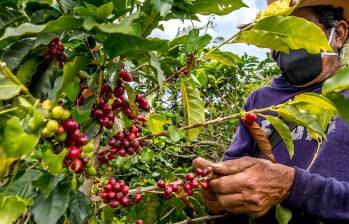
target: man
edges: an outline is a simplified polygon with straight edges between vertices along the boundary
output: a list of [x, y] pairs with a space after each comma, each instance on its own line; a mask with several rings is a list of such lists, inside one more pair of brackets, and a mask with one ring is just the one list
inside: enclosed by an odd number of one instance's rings
[[[322, 144], [320, 153], [314, 164], [306, 171], [312, 160], [317, 148], [317, 143], [309, 138], [303, 127], [297, 127], [293, 132], [293, 138], [295, 146], [295, 155], [291, 160], [283, 143], [278, 144], [273, 150], [278, 164], [274, 164], [266, 160], [254, 158], [259, 156], [259, 151], [244, 125], [240, 122], [239, 127], [232, 143], [225, 155], [225, 163], [215, 164], [202, 158], [196, 159], [193, 163], [193, 167], [211, 167], [220, 178], [210, 181], [209, 190], [201, 190], [201, 197], [204, 204], [214, 213], [228, 212], [234, 214], [245, 214], [255, 217], [265, 217], [260, 219], [261, 223], [276, 223], [272, 208], [279, 203], [292, 210], [293, 214], [293, 219], [291, 223], [317, 223], [317, 219], [327, 223], [349, 222], [349, 125], [337, 117], [328, 128], [328, 140]], [[282, 71], [282, 76], [275, 78], [271, 86], [265, 87], [255, 91], [249, 96], [244, 108], [247, 111], [279, 104], [288, 100], [299, 94], [306, 92], [321, 92], [322, 83], [333, 75], [340, 67], [339, 54], [348, 36], [349, 6], [349, 0], [304, 0], [300, 6], [294, 11], [293, 15], [306, 19], [321, 27], [326, 34], [332, 47], [337, 54], [312, 55], [303, 50], [292, 51], [288, 54], [277, 52], [272, 53]], [[272, 128], [260, 118], [256, 121], [271, 132]], [[275, 0], [268, 0], [269, 4]], [[349, 97], [348, 91], [345, 96]]]

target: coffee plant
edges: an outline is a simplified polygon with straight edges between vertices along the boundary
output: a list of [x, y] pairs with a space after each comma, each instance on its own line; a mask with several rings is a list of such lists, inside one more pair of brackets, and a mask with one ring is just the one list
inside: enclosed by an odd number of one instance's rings
[[[191, 161], [200, 155], [218, 162], [231, 138], [240, 118], [258, 142], [266, 136], [256, 122], [257, 118], [268, 119], [280, 134], [292, 157], [293, 145], [289, 128], [283, 123], [283, 119], [307, 128], [309, 135], [321, 144], [325, 137], [326, 128], [333, 117], [339, 115], [349, 122], [348, 101], [340, 93], [349, 88], [349, 71], [346, 67], [325, 83], [322, 95], [305, 93], [283, 104], [247, 112], [240, 109], [250, 91], [269, 83], [278, 70], [269, 59], [261, 62], [246, 55], [242, 57], [218, 49], [225, 44], [245, 43], [286, 52], [290, 50], [303, 48], [312, 53], [331, 50], [326, 37], [319, 27], [307, 21], [290, 15], [293, 9], [290, 0], [280, 0], [259, 13], [256, 19], [232, 37], [214, 47], [209, 47], [212, 37], [201, 30], [194, 28], [185, 35], [169, 40], [165, 40], [149, 37], [153, 30], [162, 28], [161, 22], [176, 19], [198, 21], [198, 15], [225, 15], [246, 6], [241, 0], [228, 1], [180, 0], [169, 1], [155, 0], [136, 1], [114, 0], [44, 0], [2, 0], [0, 6], [0, 223], [37, 223], [41, 224], [70, 223], [195, 223], [221, 218], [225, 215], [210, 215], [200, 202], [196, 189], [209, 187], [209, 181], [216, 177], [210, 168], [191, 170]], [[261, 144], [260, 149], [272, 160], [272, 152]]]

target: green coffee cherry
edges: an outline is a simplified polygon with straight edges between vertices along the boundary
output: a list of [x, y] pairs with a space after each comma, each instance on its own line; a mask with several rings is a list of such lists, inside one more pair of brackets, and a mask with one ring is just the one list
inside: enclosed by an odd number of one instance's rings
[[56, 141], [63, 142], [67, 139], [67, 134], [65, 131], [65, 133], [58, 135], [57, 136], [56, 138], [58, 140]]
[[58, 130], [59, 126], [59, 123], [55, 120], [49, 120], [46, 126], [46, 127], [50, 132], [54, 132], [54, 133]]
[[45, 138], [50, 138], [54, 136], [55, 134], [55, 132], [50, 131], [46, 126], [42, 131], [42, 136]]
[[64, 110], [62, 106], [55, 106], [52, 110], [52, 117], [55, 119], [60, 119], [58, 120], [62, 119], [64, 112]]
[[62, 120], [66, 120], [70, 118], [71, 114], [69, 110], [64, 110], [63, 114], [61, 118]]

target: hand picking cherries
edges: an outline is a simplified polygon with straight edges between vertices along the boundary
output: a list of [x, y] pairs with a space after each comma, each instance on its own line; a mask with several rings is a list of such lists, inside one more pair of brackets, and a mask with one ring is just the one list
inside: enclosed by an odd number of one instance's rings
[[140, 128], [138, 128], [135, 124], [130, 127], [128, 132], [125, 131], [119, 132], [114, 136], [109, 139], [108, 144], [111, 148], [107, 151], [101, 151], [98, 158], [101, 163], [108, 163], [109, 161], [114, 159], [117, 154], [121, 157], [125, 157], [126, 155], [130, 155], [139, 154], [141, 150], [142, 146], [143, 146], [147, 143], [144, 141], [138, 142], [140, 141], [136, 140], [140, 135]]
[[60, 68], [64, 68], [64, 64], [67, 58], [64, 52], [64, 48], [65, 49], [62, 43], [59, 38], [55, 37], [57, 38], [53, 38], [49, 44], [48, 48], [49, 49], [45, 51], [44, 55], [44, 59], [47, 60], [51, 60], [55, 58], [57, 61]]
[[251, 112], [247, 112], [244, 116], [243, 118], [243, 122], [247, 125], [249, 126], [253, 125], [254, 121], [255, 123], [257, 119], [257, 115], [256, 114]]
[[[180, 187], [179, 184], [180, 182], [170, 184], [170, 185], [166, 184], [166, 182], [162, 180], [158, 180], [157, 185], [158, 187], [163, 189], [164, 191], [164, 196], [167, 200], [168, 199], [172, 198], [172, 194], [183, 190], [188, 196], [192, 196], [194, 192], [195, 189], [199, 188], [200, 184], [198, 179], [197, 178], [207, 177], [209, 173], [207, 169], [203, 169], [197, 168], [195, 171], [195, 175], [194, 173], [190, 173], [185, 176], [185, 181], [181, 182]], [[208, 189], [208, 181], [204, 180], [201, 184], [201, 185], [204, 189]]]
[[[126, 185], [124, 181], [120, 180], [116, 181], [114, 178], [110, 178], [108, 182], [108, 183], [103, 186], [104, 191], [100, 193], [100, 196], [102, 200], [105, 204], [109, 204], [111, 208], [116, 208], [120, 205], [125, 207], [129, 207], [131, 203], [131, 201], [129, 197], [129, 187]], [[142, 195], [137, 193], [134, 197], [134, 199], [135, 203], [139, 203], [142, 199]]]

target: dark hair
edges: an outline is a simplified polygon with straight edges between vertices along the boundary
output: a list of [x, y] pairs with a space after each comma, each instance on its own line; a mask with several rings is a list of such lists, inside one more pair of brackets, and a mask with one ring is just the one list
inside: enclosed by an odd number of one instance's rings
[[344, 15], [344, 9], [341, 7], [336, 8], [330, 5], [320, 5], [318, 6], [314, 6], [310, 8], [312, 8], [314, 13], [316, 14], [318, 18], [320, 23], [324, 25], [325, 29], [327, 30], [335, 26], [336, 21], [345, 20]]

